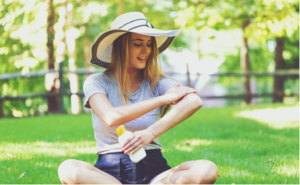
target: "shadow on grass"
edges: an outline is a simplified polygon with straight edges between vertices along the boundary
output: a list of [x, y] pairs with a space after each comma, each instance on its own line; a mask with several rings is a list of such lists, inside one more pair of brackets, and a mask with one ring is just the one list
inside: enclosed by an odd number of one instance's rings
[[88, 140], [91, 141], [95, 141], [94, 139], [92, 123], [91, 116], [90, 114], [82, 114], [78, 115], [52, 115], [36, 117], [16, 118], [8, 118], [0, 119], [0, 128], [5, 128], [0, 130], [0, 135], [1, 141], [24, 143], [40, 141], [49, 142], [69, 142], [84, 141]]
[[[186, 161], [204, 159], [212, 160], [218, 167], [220, 176], [216, 183], [240, 183], [247, 184], [251, 183], [286, 184], [297, 184], [299, 181], [299, 128], [291, 128], [275, 129], [250, 119], [234, 117], [232, 111], [228, 111], [223, 114], [216, 114], [206, 110], [192, 117], [169, 131], [160, 138], [160, 140], [164, 147], [163, 154], [167, 158], [170, 165], [174, 167]], [[205, 119], [201, 119], [201, 113]]]
[[[169, 166], [174, 167], [186, 161], [202, 159], [207, 159], [212, 161], [218, 166], [220, 176], [216, 183], [223, 184], [239, 183], [248, 184], [252, 183], [269, 184], [298, 184], [299, 180], [299, 128], [291, 128], [275, 129], [253, 120], [234, 116], [235, 107], [227, 109], [204, 109], [169, 131], [160, 137], [160, 141], [164, 147], [163, 154], [168, 160]], [[75, 116], [71, 115], [54, 115], [42, 117], [15, 119], [1, 119], [0, 124], [0, 137], [1, 142], [5, 143], [16, 143], [22, 145], [29, 145], [39, 142], [62, 145], [67, 142], [74, 143], [95, 142], [93, 134], [91, 115], [84, 114]], [[41, 152], [30, 156], [27, 155], [28, 151], [24, 151], [24, 157], [22, 157], [22, 152], [15, 158], [7, 158], [0, 160], [0, 184], [31, 184], [40, 183], [55, 184], [60, 183], [57, 174], [57, 167], [63, 161], [70, 158], [76, 159], [88, 162], [93, 165], [96, 161], [97, 157], [93, 152], [80, 154], [77, 150], [71, 154], [56, 156], [45, 155]], [[1, 153], [5, 155], [9, 150], [2, 148]], [[25, 177], [19, 179], [20, 175], [26, 171]]]

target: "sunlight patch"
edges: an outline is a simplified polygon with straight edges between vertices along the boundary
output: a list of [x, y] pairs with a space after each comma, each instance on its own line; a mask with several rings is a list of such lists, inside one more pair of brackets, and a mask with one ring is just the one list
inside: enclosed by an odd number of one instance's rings
[[213, 142], [208, 140], [202, 139], [193, 139], [190, 141], [190, 145], [193, 146], [207, 146], [211, 144]]
[[32, 158], [39, 156], [49, 156], [54, 157], [71, 156], [81, 154], [94, 154], [97, 150], [96, 145], [94, 141], [69, 142], [43, 142], [40, 141], [31, 143], [30, 142], [22, 144], [7, 142], [1, 142], [0, 145], [0, 160], [10, 160], [13, 158], [10, 156], [16, 156], [15, 158], [29, 159]]
[[181, 145], [176, 145], [175, 148], [181, 151], [185, 151], [190, 152], [194, 149], [194, 147]]
[[297, 166], [296, 165], [294, 166], [289, 166], [284, 164], [283, 166], [278, 166], [273, 168], [275, 169], [271, 170], [277, 173], [277, 174], [281, 174], [285, 176], [293, 176], [299, 173], [299, 170]]
[[292, 128], [299, 127], [299, 106], [295, 106], [297, 107], [285, 107], [277, 108], [271, 109], [273, 108], [262, 109], [252, 110], [242, 111], [235, 114], [236, 117], [240, 117], [247, 118], [254, 120], [267, 125], [270, 127], [277, 129], [286, 128]]
[[224, 176], [230, 176], [234, 178], [236, 178], [238, 175], [238, 177], [242, 177], [253, 178], [254, 176], [253, 174], [245, 170], [233, 168], [229, 168], [231, 169], [228, 169], [227, 174], [221, 174]]
[[211, 144], [213, 142], [208, 140], [202, 139], [191, 139], [193, 140], [189, 140], [185, 142], [185, 145], [179, 144], [176, 145], [175, 148], [181, 151], [186, 151], [190, 152], [193, 151], [194, 148], [198, 146], [207, 146]]

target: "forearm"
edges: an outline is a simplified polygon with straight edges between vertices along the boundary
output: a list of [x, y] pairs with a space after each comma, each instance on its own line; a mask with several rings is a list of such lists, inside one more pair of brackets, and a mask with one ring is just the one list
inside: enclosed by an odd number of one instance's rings
[[154, 98], [137, 103], [123, 106], [110, 109], [103, 115], [103, 120], [105, 120], [106, 124], [111, 127], [121, 125], [133, 120], [157, 108], [165, 104], [164, 98], [161, 96], [159, 96]]
[[151, 133], [155, 139], [170, 129], [183, 121], [192, 115], [198, 110], [202, 107], [203, 103], [199, 96], [193, 93], [194, 94], [189, 94], [187, 95], [177, 104], [164, 116], [155, 123], [146, 129]]

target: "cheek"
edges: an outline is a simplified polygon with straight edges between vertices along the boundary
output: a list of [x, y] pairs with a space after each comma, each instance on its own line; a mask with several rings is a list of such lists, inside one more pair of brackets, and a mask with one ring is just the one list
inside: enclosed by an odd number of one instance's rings
[[152, 48], [149, 48], [148, 53], [149, 57], [150, 56], [152, 52]]
[[132, 59], [136, 59], [138, 57], [138, 53], [135, 49], [134, 51], [129, 52], [129, 58]]
[[132, 61], [132, 60], [134, 57], [134, 52], [130, 51], [129, 52], [129, 59], [130, 61], [128, 62]]

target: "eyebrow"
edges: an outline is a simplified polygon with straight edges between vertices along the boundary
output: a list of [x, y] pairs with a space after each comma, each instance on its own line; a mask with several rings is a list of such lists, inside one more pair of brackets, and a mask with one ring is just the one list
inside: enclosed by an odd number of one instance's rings
[[[133, 40], [134, 41], [138, 40], [141, 41], [145, 41], [142, 39], [138, 39], [140, 38]], [[152, 39], [151, 39], [147, 41], [152, 41]]]

